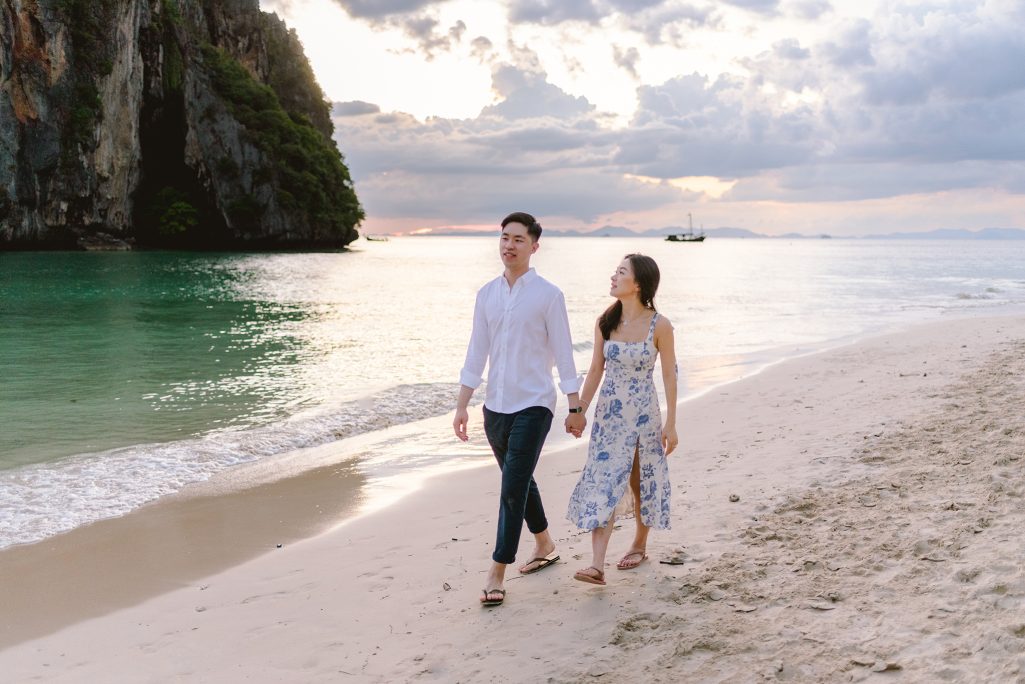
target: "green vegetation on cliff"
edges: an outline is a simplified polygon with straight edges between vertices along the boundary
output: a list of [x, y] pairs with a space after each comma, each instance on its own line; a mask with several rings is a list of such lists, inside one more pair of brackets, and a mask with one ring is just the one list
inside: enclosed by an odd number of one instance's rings
[[268, 84], [276, 94], [283, 108], [291, 114], [301, 113], [309, 117], [314, 127], [329, 137], [333, 131], [329, 105], [316, 79], [312, 68], [304, 53], [302, 45], [294, 29], [286, 29], [282, 21], [274, 15], [262, 14], [267, 51], [268, 75]]
[[101, 110], [101, 101], [96, 83], [98, 79], [111, 73], [113, 66], [113, 43], [106, 38], [114, 21], [115, 0], [59, 0], [57, 6], [68, 26], [75, 65], [73, 72], [71, 108], [63, 138], [63, 156], [65, 160], [72, 158], [77, 146], [88, 145]]
[[182, 21], [178, 6], [171, 0], [162, 0], [163, 12], [157, 16], [155, 23], [161, 35], [161, 43], [163, 55], [162, 84], [166, 94], [179, 93], [183, 86], [185, 66], [183, 56], [179, 47], [175, 33], [175, 28], [181, 25]]
[[[203, 49], [204, 61], [209, 70], [215, 89], [227, 104], [233, 116], [246, 128], [252, 142], [268, 157], [270, 164], [262, 169], [262, 175], [276, 180], [276, 196], [282, 206], [290, 209], [302, 207], [309, 212], [311, 223], [320, 227], [324, 237], [348, 234], [365, 216], [353, 189], [351, 179], [340, 152], [334, 142], [315, 127], [308, 117], [296, 112], [287, 112], [273, 89], [256, 81], [242, 65], [221, 49], [206, 44]], [[228, 211], [241, 221], [259, 208], [238, 199]]]
[[195, 207], [189, 202], [189, 198], [182, 192], [172, 187], [166, 187], [156, 194], [150, 207], [151, 218], [158, 227], [160, 235], [167, 237], [185, 233], [199, 225], [199, 214]]

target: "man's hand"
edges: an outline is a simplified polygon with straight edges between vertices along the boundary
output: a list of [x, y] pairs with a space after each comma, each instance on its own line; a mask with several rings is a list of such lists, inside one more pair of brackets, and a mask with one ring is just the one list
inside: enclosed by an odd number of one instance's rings
[[468, 441], [467, 429], [468, 419], [468, 412], [466, 408], [457, 408], [455, 414], [453, 421], [453, 428], [457, 438], [464, 442]]
[[568, 415], [565, 421], [566, 432], [571, 434], [575, 437], [579, 439], [582, 435], [587, 423], [585, 415], [582, 413], [573, 413]]

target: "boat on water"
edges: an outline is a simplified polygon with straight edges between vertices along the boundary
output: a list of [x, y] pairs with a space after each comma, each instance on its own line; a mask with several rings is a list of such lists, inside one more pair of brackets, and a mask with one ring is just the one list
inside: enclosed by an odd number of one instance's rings
[[388, 236], [370, 235], [369, 234], [364, 236], [367, 241], [371, 241], [388, 242]]
[[696, 234], [693, 229], [692, 217], [691, 213], [688, 213], [688, 231], [684, 233], [680, 233], [668, 234], [665, 239], [666, 241], [675, 242], [703, 242], [706, 237], [703, 230]]

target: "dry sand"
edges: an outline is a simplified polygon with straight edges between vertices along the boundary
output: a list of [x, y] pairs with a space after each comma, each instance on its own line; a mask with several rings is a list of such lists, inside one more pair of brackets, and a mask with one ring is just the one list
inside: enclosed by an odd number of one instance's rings
[[[652, 536], [649, 561], [635, 571], [608, 569], [608, 587], [594, 587], [571, 580], [573, 570], [588, 565], [590, 536], [571, 530], [562, 517], [567, 499], [583, 461], [584, 445], [545, 454], [537, 472], [563, 562], [530, 577], [510, 579], [506, 604], [496, 610], [476, 606], [494, 535], [498, 470], [490, 466], [436, 477], [420, 490], [390, 507], [200, 579], [175, 569], [181, 587], [105, 614], [117, 601], [64, 613], [50, 602], [47, 626], [22, 629], [5, 607], [3, 625], [8, 647], [0, 652], [3, 681], [166, 682], [1025, 681], [1025, 318], [951, 319], [784, 363], [681, 405], [681, 450], [671, 457], [675, 528]], [[5, 596], [21, 596], [19, 613], [43, 590], [26, 565], [0, 576]], [[87, 564], [48, 577], [66, 596], [89, 591], [101, 571]], [[301, 499], [292, 495], [237, 497], [232, 505], [244, 513], [260, 505], [282, 517]], [[148, 570], [110, 562], [99, 564], [108, 584], [135, 586]], [[630, 541], [629, 521], [612, 537], [612, 562]], [[161, 543], [140, 532], [122, 532], [121, 547]]]

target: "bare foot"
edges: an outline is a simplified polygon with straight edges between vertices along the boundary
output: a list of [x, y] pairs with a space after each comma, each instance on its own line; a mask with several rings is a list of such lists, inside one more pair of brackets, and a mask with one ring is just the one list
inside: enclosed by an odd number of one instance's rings
[[633, 569], [640, 565], [645, 560], [648, 558], [643, 548], [639, 550], [631, 550], [623, 556], [617, 564], [617, 568], [621, 570]]

